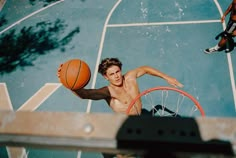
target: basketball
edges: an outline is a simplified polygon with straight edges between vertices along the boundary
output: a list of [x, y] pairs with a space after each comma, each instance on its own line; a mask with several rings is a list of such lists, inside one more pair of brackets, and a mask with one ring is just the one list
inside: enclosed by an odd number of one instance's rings
[[83, 88], [87, 85], [89, 81], [91, 76], [91, 72], [89, 67], [87, 63], [79, 59], [71, 59], [73, 60], [69, 60], [62, 64], [60, 68], [59, 67], [60, 71], [58, 71], [58, 74], [60, 82], [67, 88], [73, 90]]

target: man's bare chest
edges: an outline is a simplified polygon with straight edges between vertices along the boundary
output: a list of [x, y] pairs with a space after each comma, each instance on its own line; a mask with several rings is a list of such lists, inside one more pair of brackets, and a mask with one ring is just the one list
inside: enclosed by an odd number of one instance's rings
[[123, 89], [121, 90], [114, 91], [114, 93], [112, 95], [112, 99], [114, 103], [118, 103], [119, 102], [120, 104], [124, 104], [126, 105], [130, 103], [132, 99], [132, 97], [130, 91]]

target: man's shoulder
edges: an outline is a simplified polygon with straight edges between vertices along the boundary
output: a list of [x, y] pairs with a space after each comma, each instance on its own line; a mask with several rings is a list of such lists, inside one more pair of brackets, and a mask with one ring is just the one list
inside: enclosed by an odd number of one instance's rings
[[141, 75], [139, 74], [143, 74], [143, 70], [142, 67], [138, 67], [136, 68], [131, 70], [124, 74], [125, 81], [126, 80], [135, 80]]
[[136, 74], [131, 72], [127, 72], [124, 76], [123, 74], [124, 81], [126, 81], [135, 80], [136, 78]]
[[124, 74], [124, 77], [134, 77], [134, 79], [139, 70], [139, 68], [135, 68], [133, 69], [132, 69], [128, 71]]

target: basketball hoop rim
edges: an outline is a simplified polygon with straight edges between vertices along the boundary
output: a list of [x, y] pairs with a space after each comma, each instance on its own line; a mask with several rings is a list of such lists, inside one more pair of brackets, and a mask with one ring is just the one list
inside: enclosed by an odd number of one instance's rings
[[137, 100], [138, 99], [142, 96], [150, 92], [157, 90], [167, 90], [174, 91], [178, 92], [187, 97], [194, 102], [201, 114], [201, 116], [205, 116], [205, 113], [202, 107], [198, 101], [190, 94], [189, 93], [174, 87], [162, 86], [158, 86], [156, 87], [150, 88], [146, 90], [145, 90], [139, 94], [139, 95], [135, 97], [129, 105], [126, 111], [127, 116], [128, 115], [131, 109]]

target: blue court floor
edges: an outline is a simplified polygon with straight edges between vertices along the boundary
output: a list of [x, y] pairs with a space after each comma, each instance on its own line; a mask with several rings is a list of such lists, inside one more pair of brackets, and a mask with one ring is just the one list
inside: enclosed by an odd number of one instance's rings
[[[7, 0], [0, 13], [1, 20], [0, 31], [0, 55], [1, 73], [0, 78], [1, 92], [7, 93], [9, 101], [5, 104], [1, 104], [1, 95], [0, 99], [0, 108], [7, 108], [13, 110], [80, 112], [101, 112], [108, 113], [112, 112], [103, 100], [99, 101], [82, 100], [60, 85], [56, 74], [58, 66], [69, 59], [78, 58], [86, 61], [91, 69], [92, 77], [86, 88], [99, 88], [108, 84], [101, 75], [97, 73], [97, 66], [101, 59], [108, 57], [117, 57], [123, 62], [123, 73], [129, 70], [144, 65], [148, 65], [154, 67], [163, 72], [178, 79], [184, 85], [183, 90], [195, 97], [204, 109], [207, 117], [236, 117], [236, 99], [235, 76], [236, 55], [235, 50], [229, 53], [222, 51], [211, 55], [205, 54], [203, 50], [217, 44], [215, 36], [224, 30], [226, 23], [220, 23], [220, 17], [232, 0], [136, 0], [63, 0], [59, 1], [47, 0]], [[58, 158], [66, 157], [73, 158], [102, 158], [101, 153], [91, 153], [76, 151], [42, 150], [29, 148], [24, 150], [28, 158], [39, 158], [43, 157]], [[169, 86], [166, 82], [159, 78], [144, 76], [138, 80], [141, 91], [158, 86]], [[29, 102], [42, 90], [47, 91], [40, 101], [34, 104]], [[8, 158], [9, 156], [5, 147], [0, 147], [0, 157]]]

